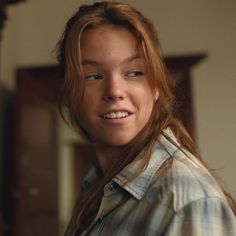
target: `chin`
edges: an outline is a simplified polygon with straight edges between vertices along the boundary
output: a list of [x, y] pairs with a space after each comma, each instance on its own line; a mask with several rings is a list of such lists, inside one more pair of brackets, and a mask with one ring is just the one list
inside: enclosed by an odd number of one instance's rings
[[[115, 147], [121, 147], [128, 144], [129, 143], [136, 137], [137, 133], [136, 132], [132, 132], [128, 133], [127, 131], [125, 132], [113, 132], [105, 133], [104, 131], [103, 135], [94, 136], [91, 141], [98, 144], [99, 143], [104, 146]], [[101, 132], [100, 133], [101, 135]]]
[[106, 140], [104, 140], [104, 144], [106, 144], [108, 146], [120, 147], [126, 145], [132, 141], [133, 140], [133, 136], [132, 138], [123, 138], [125, 137], [120, 138], [112, 137], [114, 138], [110, 138]]

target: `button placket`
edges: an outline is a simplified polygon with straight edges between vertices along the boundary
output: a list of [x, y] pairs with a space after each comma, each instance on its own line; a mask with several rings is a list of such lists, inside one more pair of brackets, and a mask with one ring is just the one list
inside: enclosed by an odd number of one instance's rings
[[105, 197], [109, 196], [114, 193], [115, 193], [117, 189], [117, 185], [113, 182], [111, 182], [107, 184], [104, 189], [104, 195]]
[[114, 183], [111, 183], [108, 188], [109, 188], [110, 191], [113, 192], [116, 190], [115, 185]]

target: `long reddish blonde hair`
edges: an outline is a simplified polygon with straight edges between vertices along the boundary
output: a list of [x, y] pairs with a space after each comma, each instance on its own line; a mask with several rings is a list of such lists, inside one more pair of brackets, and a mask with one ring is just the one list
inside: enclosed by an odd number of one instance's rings
[[[181, 145], [200, 159], [198, 152], [190, 137], [184, 127], [171, 114], [170, 109], [173, 99], [169, 77], [164, 61], [160, 53], [160, 46], [155, 28], [152, 23], [137, 10], [128, 4], [114, 1], [103, 1], [88, 5], [82, 5], [79, 9], [70, 19], [67, 24], [63, 35], [59, 43], [58, 52], [58, 59], [64, 80], [64, 84], [60, 106], [60, 110], [63, 117], [67, 117], [72, 125], [86, 135], [85, 131], [86, 127], [80, 127], [78, 120], [78, 107], [83, 97], [84, 89], [83, 69], [81, 63], [81, 57], [80, 40], [81, 36], [86, 30], [95, 28], [104, 25], [114, 25], [126, 28], [135, 36], [141, 52], [144, 56], [150, 75], [150, 85], [153, 89], [158, 88], [160, 94], [159, 99], [155, 102], [152, 113], [148, 122], [142, 131], [124, 148], [124, 152], [121, 158], [113, 163], [106, 174], [97, 185], [81, 195], [75, 207], [71, 222], [69, 228], [73, 228], [73, 226], [78, 225], [85, 227], [89, 225], [95, 216], [99, 206], [105, 184], [107, 183], [139, 154], [145, 147], [145, 151], [143, 155], [143, 169], [147, 164], [152, 152], [155, 143], [164, 130], [168, 127], [172, 129]], [[235, 203], [228, 197], [230, 203], [235, 212]]]

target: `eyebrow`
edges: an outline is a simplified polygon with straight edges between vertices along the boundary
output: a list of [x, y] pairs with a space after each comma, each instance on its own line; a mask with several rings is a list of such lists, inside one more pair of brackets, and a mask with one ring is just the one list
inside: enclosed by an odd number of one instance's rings
[[[129, 57], [127, 57], [127, 58], [123, 60], [122, 64], [125, 64], [131, 62], [135, 60], [140, 59], [142, 58], [140, 54], [141, 53], [137, 53]], [[83, 66], [88, 65], [92, 65], [96, 66], [101, 64], [100, 62], [95, 60], [89, 59], [84, 59], [83, 58], [82, 63]]]

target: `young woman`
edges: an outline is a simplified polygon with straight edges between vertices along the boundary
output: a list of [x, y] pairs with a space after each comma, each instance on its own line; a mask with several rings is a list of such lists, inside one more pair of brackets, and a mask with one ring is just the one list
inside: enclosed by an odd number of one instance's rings
[[75, 207], [73, 215], [65, 235], [69, 236], [76, 235], [132, 236], [143, 235], [187, 236], [223, 235], [231, 236], [236, 235], [235, 202], [224, 193], [202, 162], [189, 135], [179, 122], [172, 117], [169, 107], [172, 99], [168, 77], [163, 59], [160, 53], [158, 39], [153, 25], [139, 12], [128, 4], [111, 1], [106, 1], [82, 6], [68, 22], [59, 45], [59, 60], [64, 78], [64, 87], [61, 103], [61, 109], [62, 113], [66, 112], [72, 125], [81, 132], [96, 150], [98, 164], [86, 175], [82, 188], [82, 192]]

